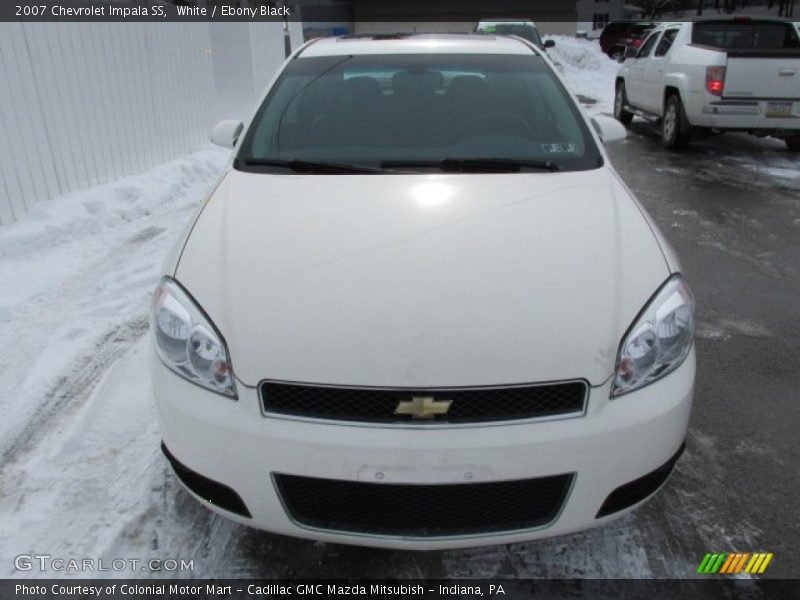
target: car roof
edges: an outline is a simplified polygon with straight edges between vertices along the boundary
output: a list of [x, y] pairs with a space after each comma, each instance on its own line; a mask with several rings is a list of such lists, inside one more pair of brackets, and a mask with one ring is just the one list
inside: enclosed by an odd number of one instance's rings
[[302, 57], [336, 56], [345, 55], [407, 54], [537, 54], [538, 51], [525, 41], [514, 36], [507, 36], [480, 34], [403, 34], [392, 34], [347, 36], [332, 38], [323, 38], [310, 42], [300, 53]]

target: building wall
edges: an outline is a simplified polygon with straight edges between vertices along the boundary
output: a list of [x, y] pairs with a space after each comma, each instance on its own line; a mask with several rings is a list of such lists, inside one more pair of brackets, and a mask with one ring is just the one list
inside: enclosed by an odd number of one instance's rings
[[536, 21], [537, 27], [541, 35], [565, 35], [574, 36], [577, 32], [575, 20], [568, 21], [552, 20], [543, 21]]
[[[438, 21], [395, 21], [387, 22], [361, 21], [354, 24], [355, 34], [379, 34], [407, 32], [422, 33], [471, 33], [474, 29], [477, 21], [458, 21], [454, 22]], [[539, 32], [543, 35], [574, 35], [576, 31], [575, 22], [561, 21], [535, 21]]]
[[206, 141], [212, 125], [222, 118], [246, 118], [253, 112], [254, 104], [285, 56], [283, 23], [0, 23], [0, 226], [14, 221], [41, 201], [107, 181], [133, 174], [192, 150]]
[[504, 18], [519, 18], [540, 21], [576, 21], [576, 12], [575, 3], [568, 0], [506, 0], [490, 3], [485, 0], [460, 0], [456, 2], [449, 0], [407, 0], [400, 2], [393, 0], [349, 0], [352, 6], [354, 21], [385, 20], [415, 22], [436, 20], [450, 22], [476, 22], [481, 19]]
[[[491, 3], [484, 0], [405, 0], [401, 2], [393, 0], [293, 0], [294, 5], [299, 5], [307, 38], [318, 36], [335, 35], [337, 30], [344, 30], [348, 33], [365, 34], [415, 32], [460, 33], [471, 32], [478, 21], [485, 18], [532, 19], [543, 34], [575, 35], [576, 30], [575, 23], [578, 15], [575, 0], [501, 0]], [[623, 0], [609, 0], [614, 3]], [[578, 0], [587, 2], [596, 0]]]
[[405, 33], [467, 33], [472, 32], [475, 26], [475, 22], [443, 22], [435, 21], [429, 22], [419, 21], [415, 22], [409, 21], [393, 21], [389, 22], [369, 21], [354, 22], [355, 34], [359, 35], [372, 34]]
[[577, 0], [576, 4], [577, 18], [576, 30], [587, 32], [587, 37], [594, 38], [599, 37], [604, 26], [601, 17], [606, 14], [608, 22], [630, 18], [636, 18], [636, 13], [629, 13], [625, 8], [625, 0]]

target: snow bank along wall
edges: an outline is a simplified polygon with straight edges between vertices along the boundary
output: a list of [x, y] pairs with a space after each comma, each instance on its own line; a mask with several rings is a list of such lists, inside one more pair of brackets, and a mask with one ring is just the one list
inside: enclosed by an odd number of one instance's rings
[[[11, 223], [41, 201], [100, 183], [133, 174], [192, 150], [205, 142], [214, 123], [224, 118], [247, 119], [270, 77], [285, 58], [283, 23], [0, 23], [0, 226]], [[294, 42], [299, 36], [299, 23], [292, 23], [292, 36]]]

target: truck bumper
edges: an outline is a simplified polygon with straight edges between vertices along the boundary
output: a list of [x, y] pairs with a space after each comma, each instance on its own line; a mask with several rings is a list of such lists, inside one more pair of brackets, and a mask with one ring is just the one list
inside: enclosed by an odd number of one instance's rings
[[[722, 130], [732, 130], [769, 133], [780, 132], [800, 132], [800, 100], [796, 101], [736, 100], [717, 100], [704, 101], [700, 114], [692, 120], [692, 125]], [[788, 110], [781, 116], [767, 116], [774, 113], [777, 102], [787, 106]]]

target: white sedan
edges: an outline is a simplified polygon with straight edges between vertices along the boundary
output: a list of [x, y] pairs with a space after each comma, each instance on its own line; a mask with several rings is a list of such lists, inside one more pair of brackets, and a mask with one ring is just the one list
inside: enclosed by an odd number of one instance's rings
[[522, 39], [487, 35], [411, 35], [328, 39], [308, 43], [291, 56], [268, 89], [249, 126], [227, 120], [214, 129], [212, 140], [235, 148], [229, 167], [168, 259], [153, 301], [154, 354], [152, 379], [166, 455], [184, 486], [208, 507], [241, 523], [278, 533], [340, 543], [419, 549], [498, 544], [563, 534], [605, 523], [636, 507], [663, 486], [682, 451], [691, 407], [695, 372], [693, 345], [694, 301], [673, 251], [611, 166], [602, 145], [625, 135], [621, 125], [608, 117], [587, 118], [543, 52]]

